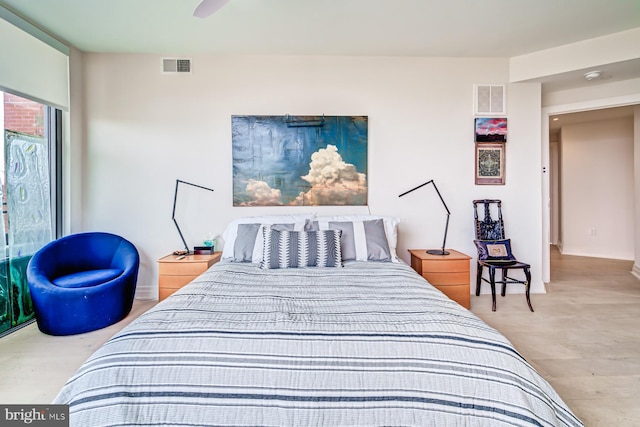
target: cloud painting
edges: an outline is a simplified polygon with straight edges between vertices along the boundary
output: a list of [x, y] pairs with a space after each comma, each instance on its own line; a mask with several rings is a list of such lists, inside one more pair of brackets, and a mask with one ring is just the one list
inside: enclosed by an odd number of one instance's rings
[[475, 118], [475, 142], [507, 142], [507, 118]]
[[368, 192], [367, 181], [368, 116], [334, 116], [322, 117], [298, 116], [294, 118], [287, 116], [232, 116], [233, 174], [233, 206], [275, 206], [366, 205]]

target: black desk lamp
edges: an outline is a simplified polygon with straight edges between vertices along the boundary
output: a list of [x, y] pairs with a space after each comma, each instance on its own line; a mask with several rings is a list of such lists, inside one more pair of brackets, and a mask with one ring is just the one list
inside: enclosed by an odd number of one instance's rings
[[436, 185], [433, 180], [429, 180], [429, 181], [422, 184], [399, 195], [401, 197], [418, 189], [429, 184], [432, 184], [438, 195], [447, 213], [447, 216], [443, 242], [442, 249], [427, 250], [427, 254], [438, 255], [449, 255], [449, 253], [445, 250], [447, 234], [450, 214], [450, 212], [439, 191]]
[[173, 205], [172, 218], [173, 222], [174, 222], [178, 232], [184, 245], [185, 249], [184, 251], [175, 251], [174, 254], [177, 255], [186, 255], [190, 253], [188, 246], [177, 222], [175, 218], [176, 205], [179, 186], [180, 183], [190, 185], [199, 188], [211, 191], [215, 191], [213, 189], [195, 184], [177, 179], [176, 182]]

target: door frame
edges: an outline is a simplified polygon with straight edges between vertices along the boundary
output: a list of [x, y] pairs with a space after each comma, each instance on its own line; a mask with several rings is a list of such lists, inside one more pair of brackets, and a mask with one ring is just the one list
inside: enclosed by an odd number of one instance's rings
[[[542, 120], [542, 214], [542, 279], [544, 283], [549, 283], [551, 279], [550, 250], [551, 215], [550, 206], [550, 152], [549, 129], [549, 121], [551, 116], [559, 114], [570, 113], [640, 104], [640, 94], [629, 95], [585, 101], [581, 102], [543, 107], [541, 116]], [[635, 233], [640, 233], [640, 230], [636, 230]], [[637, 253], [640, 249], [636, 248]]]

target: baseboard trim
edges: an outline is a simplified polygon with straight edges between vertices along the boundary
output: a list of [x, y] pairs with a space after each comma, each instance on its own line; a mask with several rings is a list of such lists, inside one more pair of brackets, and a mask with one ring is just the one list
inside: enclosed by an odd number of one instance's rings
[[31, 319], [0, 333], [0, 338], [2, 338], [25, 327], [28, 326], [36, 321], [35, 317]]
[[560, 252], [562, 255], [573, 256], [590, 257], [592, 258], [611, 259], [627, 261], [632, 261], [635, 259], [627, 255], [606, 253], [607, 254], [602, 254], [585, 252], [569, 250], [564, 250]]
[[631, 274], [637, 278], [640, 279], [640, 267], [639, 265], [634, 263], [633, 268], [632, 266]]

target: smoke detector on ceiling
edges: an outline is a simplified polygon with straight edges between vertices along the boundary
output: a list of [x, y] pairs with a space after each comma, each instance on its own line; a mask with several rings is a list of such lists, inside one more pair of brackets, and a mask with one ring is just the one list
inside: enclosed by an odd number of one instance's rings
[[585, 79], [589, 81], [600, 79], [602, 76], [602, 71], [596, 70], [592, 71], [590, 71], [584, 74]]

